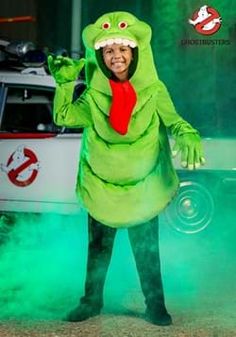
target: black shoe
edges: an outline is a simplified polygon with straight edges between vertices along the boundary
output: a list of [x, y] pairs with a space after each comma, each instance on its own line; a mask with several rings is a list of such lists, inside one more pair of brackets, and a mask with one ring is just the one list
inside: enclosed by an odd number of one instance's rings
[[80, 304], [80, 305], [70, 312], [65, 319], [66, 321], [73, 322], [78, 322], [86, 320], [92, 317], [96, 316], [100, 314], [101, 309], [95, 308], [92, 307], [87, 304]]
[[145, 313], [145, 319], [149, 322], [156, 325], [163, 326], [168, 326], [172, 324], [172, 319], [170, 315], [166, 310], [152, 311], [151, 311], [147, 309]]

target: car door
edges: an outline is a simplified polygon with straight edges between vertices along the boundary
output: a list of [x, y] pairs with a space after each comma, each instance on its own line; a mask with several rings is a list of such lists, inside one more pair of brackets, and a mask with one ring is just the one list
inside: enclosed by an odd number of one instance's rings
[[1, 100], [0, 129], [0, 212], [6, 211], [23, 212], [58, 212], [60, 213], [77, 212], [79, 208], [75, 193], [75, 187], [81, 140], [81, 130], [75, 129], [67, 129], [58, 127], [53, 123], [52, 114], [52, 103], [55, 89], [37, 86], [17, 85], [1, 85], [0, 96]]

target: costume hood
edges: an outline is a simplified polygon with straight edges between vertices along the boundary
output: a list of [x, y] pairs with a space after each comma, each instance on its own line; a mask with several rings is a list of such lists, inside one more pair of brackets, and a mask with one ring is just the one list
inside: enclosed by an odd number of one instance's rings
[[150, 42], [152, 33], [150, 26], [146, 23], [138, 19], [130, 13], [126, 12], [113, 12], [102, 15], [94, 24], [88, 25], [83, 31], [82, 35], [84, 44], [86, 48], [86, 71], [87, 85], [92, 88], [107, 94], [112, 95], [108, 79], [109, 75], [101, 65], [100, 55], [99, 50], [106, 45], [115, 43], [127, 45], [134, 49], [134, 59], [129, 80], [137, 93], [156, 82], [158, 78], [155, 67]]

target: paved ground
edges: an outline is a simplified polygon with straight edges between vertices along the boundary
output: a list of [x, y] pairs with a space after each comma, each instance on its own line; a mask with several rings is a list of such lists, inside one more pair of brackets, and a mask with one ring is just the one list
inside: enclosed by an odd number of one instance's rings
[[236, 315], [235, 311], [222, 314], [220, 308], [216, 308], [215, 311], [207, 312], [203, 313], [193, 312], [191, 314], [178, 312], [178, 315], [173, 316], [174, 324], [169, 327], [159, 327], [151, 324], [145, 321], [141, 318], [123, 315], [118, 315], [104, 314], [79, 323], [71, 323], [60, 321], [14, 321], [9, 320], [0, 322], [0, 336], [3, 337], [89, 337], [236, 337]]

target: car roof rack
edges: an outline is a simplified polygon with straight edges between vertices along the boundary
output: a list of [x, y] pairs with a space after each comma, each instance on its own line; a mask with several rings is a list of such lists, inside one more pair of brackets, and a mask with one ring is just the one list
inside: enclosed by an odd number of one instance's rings
[[46, 65], [47, 57], [46, 53], [42, 49], [37, 49], [34, 43], [30, 41], [16, 40], [10, 41], [4, 38], [0, 38], [0, 64], [4, 69], [9, 68], [14, 68], [18, 67], [22, 69], [25, 68], [32, 67], [36, 68], [39, 67], [41, 68]]

